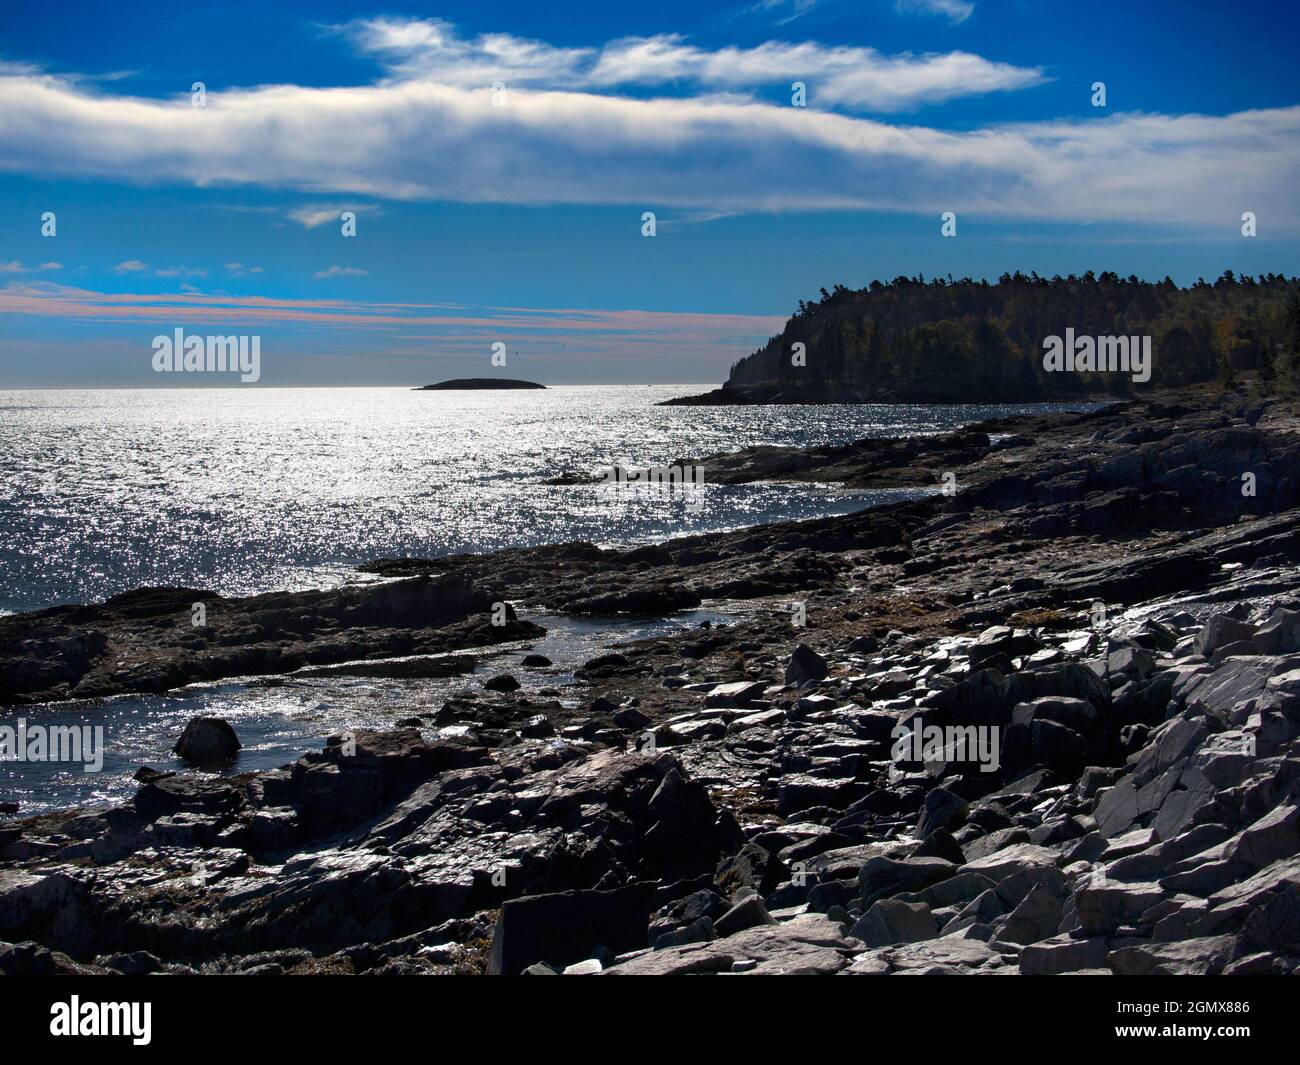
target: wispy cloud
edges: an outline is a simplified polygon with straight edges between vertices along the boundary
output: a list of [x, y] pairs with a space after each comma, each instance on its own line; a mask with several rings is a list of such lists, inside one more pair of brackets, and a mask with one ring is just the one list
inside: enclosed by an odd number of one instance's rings
[[590, 75], [592, 85], [653, 85], [685, 80], [708, 87], [734, 90], [791, 85], [794, 80], [805, 80], [811, 104], [857, 110], [894, 112], [964, 96], [1032, 87], [1045, 81], [1043, 70], [995, 62], [964, 52], [917, 56], [907, 53], [887, 57], [871, 48], [769, 42], [749, 49], [731, 48], [709, 51], [688, 44], [676, 35], [630, 39], [607, 46]]
[[332, 265], [324, 270], [316, 272], [313, 276], [317, 279], [325, 279], [339, 277], [359, 277], [368, 275], [368, 271], [360, 268], [350, 267], [343, 267], [336, 265]]
[[[772, 41], [750, 48], [701, 49], [677, 34], [622, 38], [596, 48], [557, 48], [546, 43], [497, 33], [463, 38], [453, 25], [439, 19], [380, 18], [360, 20], [337, 27], [360, 51], [380, 59], [393, 78], [429, 80], [472, 89], [497, 84], [510, 88], [566, 90], [689, 83], [703, 88], [746, 92], [806, 80], [813, 104], [857, 110], [900, 111], [965, 96], [1027, 88], [1045, 81], [1042, 70], [992, 61], [967, 53], [885, 55], [872, 48]], [[796, 3], [794, 18], [813, 5]], [[759, 6], [773, 8], [786, 6], [775, 2]]]
[[[411, 363], [405, 373], [428, 374], [431, 356], [487, 364], [494, 342], [503, 342], [526, 357], [545, 356], [548, 372], [582, 379], [612, 359], [653, 357], [661, 379], [700, 380], [724, 373], [727, 364], [780, 330], [785, 316], [565, 308], [459, 307], [428, 303], [367, 302], [342, 299], [269, 298], [188, 291], [163, 294], [107, 293], [47, 282], [15, 281], [0, 287], [0, 314], [91, 323], [120, 337], [115, 353], [147, 352], [148, 339], [161, 327], [210, 328], [229, 332], [251, 327], [277, 334], [276, 351], [318, 352], [325, 346], [343, 348], [359, 380], [394, 379], [394, 373], [379, 374], [385, 358]], [[148, 360], [141, 360], [142, 374], [147, 372]]]
[[160, 321], [212, 321], [227, 320], [318, 324], [324, 326], [442, 326], [516, 333], [541, 329], [576, 332], [611, 330], [640, 331], [688, 328], [722, 336], [735, 333], [767, 336], [784, 325], [785, 316], [499, 306], [468, 308], [444, 304], [317, 298], [312, 299], [225, 295], [216, 293], [109, 293], [50, 282], [12, 281], [0, 289], [0, 312], [81, 319]]
[[149, 264], [139, 260], [126, 260], [115, 265], [111, 270], [115, 273], [121, 275], [125, 274], [146, 272], [149, 268]]
[[233, 276], [240, 277], [250, 274], [262, 274], [263, 268], [259, 266], [247, 267], [237, 261], [224, 264], [224, 269]]
[[758, 0], [758, 2], [748, 5], [740, 11], [741, 15], [754, 15], [765, 16], [777, 25], [785, 25], [798, 19], [815, 9], [818, 0]]
[[163, 278], [186, 277], [207, 277], [208, 271], [204, 268], [181, 266], [171, 266], [153, 270], [153, 276]]
[[946, 17], [954, 24], [962, 23], [971, 16], [975, 9], [975, 3], [970, 0], [896, 0], [896, 9], [902, 13], [940, 15]]
[[15, 274], [37, 272], [57, 271], [63, 268], [62, 264], [57, 262], [46, 262], [34, 267], [30, 267], [17, 260], [0, 261], [0, 274]]
[[289, 209], [288, 218], [308, 229], [313, 229], [328, 224], [341, 222], [341, 217], [344, 212], [350, 211], [359, 216], [363, 214], [372, 217], [383, 216], [382, 208], [374, 205], [369, 205], [363, 208], [353, 204], [309, 204]]

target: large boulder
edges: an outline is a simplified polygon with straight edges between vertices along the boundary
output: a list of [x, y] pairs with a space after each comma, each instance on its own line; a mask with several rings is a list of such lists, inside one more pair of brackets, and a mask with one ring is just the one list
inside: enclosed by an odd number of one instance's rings
[[196, 717], [190, 719], [173, 748], [173, 752], [184, 760], [200, 764], [209, 764], [229, 761], [236, 757], [242, 746], [233, 727], [225, 719], [218, 717]]
[[856, 923], [850, 933], [853, 938], [860, 939], [870, 948], [917, 942], [935, 938], [938, 934], [939, 926], [928, 905], [923, 902], [910, 903], [895, 899], [881, 899], [873, 904]]

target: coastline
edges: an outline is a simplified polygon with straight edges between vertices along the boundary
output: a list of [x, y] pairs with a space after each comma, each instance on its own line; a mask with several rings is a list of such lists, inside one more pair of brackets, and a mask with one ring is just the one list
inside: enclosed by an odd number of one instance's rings
[[[358, 733], [281, 770], [231, 777], [148, 774], [130, 804], [0, 824], [0, 938], [36, 945], [21, 956], [0, 948], [0, 969], [39, 963], [54, 971], [119, 971], [137, 925], [123, 918], [152, 891], [131, 870], [135, 855], [157, 848], [180, 923], [147, 933], [156, 970], [516, 971], [543, 960], [512, 944], [545, 940], [557, 893], [576, 892], [600, 913], [588, 934], [557, 921], [573, 949], [613, 972], [725, 971], [737, 949], [769, 971], [797, 962], [809, 971], [1140, 971], [1178, 956], [1208, 971], [1275, 964], [1255, 925], [1300, 891], [1299, 849], [1292, 825], [1297, 700], [1279, 679], [1297, 667], [1298, 605], [1300, 438], [1291, 405], [1193, 389], [1083, 414], [1009, 419], [938, 438], [737, 453], [719, 477], [824, 479], [878, 488], [952, 472], [958, 494], [612, 552], [577, 543], [429, 560], [378, 561], [366, 570], [406, 580], [332, 593], [281, 593], [240, 601], [240, 630], [255, 617], [330, 617], [330, 625], [251, 631], [230, 655], [304, 636], [303, 656], [341, 654], [340, 631], [378, 658], [404, 640], [492, 639], [491, 603], [590, 617], [671, 612], [724, 598], [755, 603], [753, 619], [640, 642], [588, 660], [577, 672], [577, 709], [499, 689], [471, 692], [392, 732]], [[891, 759], [890, 729], [919, 715], [947, 725], [1006, 728], [1005, 764], [991, 774], [942, 759]], [[9, 660], [22, 639], [72, 640], [31, 649], [19, 679], [71, 652], [91, 630], [111, 641], [153, 619], [181, 629], [176, 598], [127, 593], [112, 627], [96, 608], [67, 608], [56, 623], [83, 631], [0, 641]], [[170, 872], [197, 854], [221, 868], [197, 886]], [[119, 886], [113, 898], [75, 870], [81, 862]], [[381, 879], [393, 905], [376, 914], [365, 903]], [[1243, 471], [1258, 475], [1253, 497], [1234, 488]], [[70, 927], [54, 920], [69, 904], [82, 918]]]

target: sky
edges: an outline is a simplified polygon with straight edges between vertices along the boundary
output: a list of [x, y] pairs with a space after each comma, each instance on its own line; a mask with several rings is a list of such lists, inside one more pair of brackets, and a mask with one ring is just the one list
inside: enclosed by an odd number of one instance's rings
[[[821, 288], [914, 274], [990, 277], [1019, 269], [1047, 274], [1108, 270], [1187, 283], [1223, 272], [1299, 274], [1300, 222], [1300, 3], [1191, 0], [756, 0], [750, 3], [544, 4], [490, 0], [444, 4], [130, 2], [49, 4], [7, 0], [0, 28], [0, 388], [415, 385], [456, 376], [512, 376], [554, 384], [718, 382]], [[255, 386], [218, 374], [159, 374], [153, 369], [154, 337], [185, 334], [259, 336], [262, 368]], [[942, 236], [943, 212], [956, 214], [956, 236]], [[1242, 235], [1242, 213], [1255, 215], [1255, 236]]]

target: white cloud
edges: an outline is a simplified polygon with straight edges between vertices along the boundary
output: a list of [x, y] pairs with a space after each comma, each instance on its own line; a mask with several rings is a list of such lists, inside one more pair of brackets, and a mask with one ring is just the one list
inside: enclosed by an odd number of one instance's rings
[[[341, 223], [341, 215], [346, 211], [351, 211], [360, 217], [362, 210], [355, 205], [341, 204], [308, 204], [288, 210], [288, 217], [306, 228], [311, 229], [330, 223]], [[382, 209], [372, 206], [366, 206], [365, 215], [375, 217], [383, 215]]]
[[896, 9], [901, 13], [933, 14], [945, 16], [954, 24], [962, 23], [974, 12], [975, 4], [972, 0], [896, 0]]
[[22, 273], [55, 271], [63, 269], [62, 264], [57, 262], [46, 262], [34, 267], [27, 267], [17, 260], [0, 261], [0, 274], [7, 273], [15, 274]]
[[328, 269], [316, 272], [313, 276], [317, 279], [322, 279], [347, 276], [349, 277], [368, 276], [368, 271], [359, 268], [349, 267], [341, 267], [337, 265], [331, 265]]
[[206, 277], [208, 272], [206, 269], [186, 266], [171, 266], [171, 267], [155, 269], [152, 276], [159, 277]]
[[358, 20], [336, 27], [362, 52], [378, 57], [395, 77], [435, 78], [443, 84], [480, 87], [499, 82], [514, 86], [554, 85], [562, 80], [578, 78], [580, 68], [597, 54], [594, 48], [558, 48], [543, 42], [498, 33], [483, 34], [469, 40], [460, 36], [454, 25], [443, 20], [382, 17]]
[[148, 270], [148, 264], [138, 260], [126, 260], [118, 264], [112, 268], [113, 272], [118, 274], [137, 273]]
[[814, 104], [864, 110], [897, 111], [969, 95], [1028, 88], [1045, 80], [1041, 70], [990, 61], [965, 52], [917, 56], [908, 52], [888, 57], [871, 48], [771, 41], [752, 48], [701, 49], [672, 34], [620, 39], [596, 48], [565, 49], [500, 33], [462, 38], [454, 26], [441, 20], [380, 18], [360, 20], [338, 27], [360, 51], [377, 57], [396, 80], [420, 79], [471, 89], [501, 84], [508, 88], [555, 89], [606, 88], [619, 85], [651, 86], [683, 81], [709, 89], [740, 91], [789, 86], [793, 80], [806, 80]]
[[237, 261], [224, 264], [224, 269], [234, 276], [238, 277], [247, 274], [260, 274], [264, 271], [261, 266], [247, 267]]
[[897, 111], [968, 95], [1027, 88], [1045, 81], [1042, 69], [1017, 67], [961, 52], [916, 57], [909, 53], [887, 57], [870, 48], [769, 42], [750, 49], [726, 48], [711, 52], [687, 44], [675, 35], [619, 41], [606, 47], [589, 80], [596, 85], [640, 84], [649, 85], [688, 80], [707, 86], [734, 90], [774, 86], [788, 88], [793, 80], [805, 80], [811, 104], [860, 110]]
[[[0, 72], [0, 171], [212, 186], [257, 186], [320, 196], [524, 204], [614, 204], [643, 209], [713, 212], [842, 209], [975, 212], [988, 217], [1137, 221], [1220, 226], [1235, 234], [1242, 210], [1254, 210], [1273, 232], [1298, 225], [1294, 188], [1300, 183], [1300, 106], [1249, 111], [1221, 116], [1127, 114], [950, 131], [725, 96], [638, 99], [609, 92], [512, 89], [504, 106], [495, 105], [487, 77], [478, 88], [398, 76], [367, 87], [322, 88], [281, 85], [209, 94], [206, 108], [192, 108], [187, 98], [161, 100], [112, 95], [66, 78]], [[704, 53], [676, 39], [657, 38], [654, 46], [610, 45], [603, 77], [652, 79], [684, 65], [712, 83], [769, 77], [800, 48], [831, 73], [822, 89], [857, 99], [898, 91], [914, 99], [956, 81], [975, 82], [984, 60], [954, 74], [919, 65], [897, 70], [901, 91], [829, 48], [787, 45]], [[516, 68], [565, 66], [567, 58], [499, 45]], [[337, 219], [334, 200], [296, 209], [300, 225], [313, 222], [312, 209]], [[960, 66], [968, 58], [956, 53], [937, 59]], [[402, 31], [424, 42], [422, 23]]]

